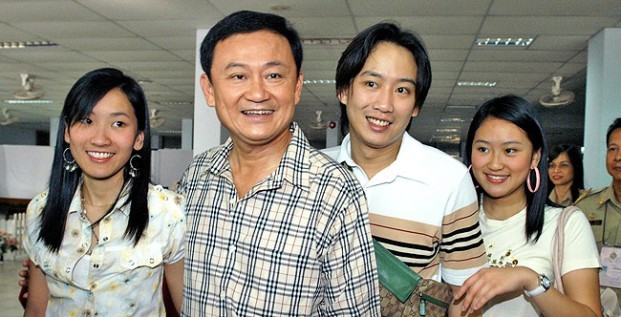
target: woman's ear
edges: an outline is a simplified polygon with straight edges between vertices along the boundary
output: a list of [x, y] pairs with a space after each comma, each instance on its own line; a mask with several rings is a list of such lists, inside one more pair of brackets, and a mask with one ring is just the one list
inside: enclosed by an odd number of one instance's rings
[[532, 169], [536, 168], [539, 164], [541, 159], [541, 149], [538, 149], [533, 155], [531, 161], [531, 169]]

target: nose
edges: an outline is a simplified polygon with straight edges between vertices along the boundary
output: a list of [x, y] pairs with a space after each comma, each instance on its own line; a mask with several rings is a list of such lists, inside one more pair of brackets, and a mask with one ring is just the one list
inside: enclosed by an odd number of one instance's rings
[[382, 112], [392, 112], [394, 108], [393, 106], [394, 98], [392, 90], [388, 87], [381, 87], [383, 88], [379, 90], [377, 94], [377, 98], [374, 104], [373, 108]]
[[488, 168], [491, 170], [501, 170], [503, 167], [502, 159], [500, 153], [497, 153], [493, 152], [488, 163]]
[[249, 86], [245, 94], [247, 99], [251, 101], [256, 103], [260, 103], [268, 99], [269, 99], [269, 95], [265, 85], [266, 85], [262, 78], [255, 76], [249, 80]]
[[94, 134], [93, 134], [91, 138], [91, 142], [93, 145], [102, 146], [108, 145], [110, 142], [110, 140], [107, 127], [103, 125], [99, 125], [93, 129]]

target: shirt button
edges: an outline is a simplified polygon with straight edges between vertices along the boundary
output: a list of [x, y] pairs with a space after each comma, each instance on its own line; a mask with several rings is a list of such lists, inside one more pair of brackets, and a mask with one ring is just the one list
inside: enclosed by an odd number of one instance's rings
[[71, 272], [71, 268], [69, 267], [66, 268], [66, 273], [70, 273]]
[[93, 267], [95, 268], [99, 268], [99, 264], [94, 264]]
[[104, 237], [103, 240], [104, 241], [108, 241], [108, 237]]
[[235, 204], [236, 200], [235, 198], [231, 198], [230, 200], [230, 204]]
[[154, 259], [155, 258], [150, 258], [149, 262], [151, 263], [149, 264], [153, 264], [155, 262]]
[[224, 290], [220, 292], [220, 297], [223, 301], [226, 297], [226, 290], [225, 292]]
[[229, 252], [231, 253], [235, 253], [236, 251], [236, 246], [234, 245], [230, 245], [229, 248]]
[[130, 260], [129, 263], [131, 266], [134, 266], [135, 262], [132, 260]]

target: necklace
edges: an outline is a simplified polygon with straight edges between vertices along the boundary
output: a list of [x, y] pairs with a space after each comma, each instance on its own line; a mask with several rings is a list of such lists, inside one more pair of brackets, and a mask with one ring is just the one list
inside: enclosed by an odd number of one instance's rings
[[[94, 221], [91, 221], [90, 226], [92, 234], [95, 239], [92, 242], [91, 246], [87, 252], [88, 255], [92, 254], [92, 251], [95, 245], [97, 245], [99, 240], [95, 227], [107, 216], [114, 210], [114, 207], [119, 198], [121, 194], [122, 190], [120, 190], [116, 198], [107, 211], [101, 217]], [[82, 211], [84, 217], [89, 221], [88, 214], [86, 207], [86, 204], [84, 196], [84, 186], [80, 190], [80, 195]]]

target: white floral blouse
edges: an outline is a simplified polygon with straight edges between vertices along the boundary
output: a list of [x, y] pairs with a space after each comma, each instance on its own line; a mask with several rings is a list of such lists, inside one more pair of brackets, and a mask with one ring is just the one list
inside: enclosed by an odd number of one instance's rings
[[40, 216], [47, 198], [47, 190], [36, 196], [30, 203], [27, 210], [26, 229], [24, 240], [24, 247], [30, 259], [45, 272], [50, 294], [46, 316], [165, 316], [165, 310], [162, 299], [162, 281], [163, 265], [177, 262], [184, 257], [186, 224], [183, 210], [184, 200], [181, 196], [158, 186], [150, 185], [148, 194], [149, 218], [148, 226], [138, 244], [134, 247], [134, 241], [124, 237], [129, 215], [130, 205], [120, 207], [127, 198], [127, 187], [113, 210], [99, 224], [98, 244], [92, 248], [92, 254], [87, 255], [91, 243], [92, 233], [90, 225], [82, 211], [80, 189], [75, 193], [69, 209], [62, 245], [58, 253], [51, 252], [38, 238], [40, 229]]

